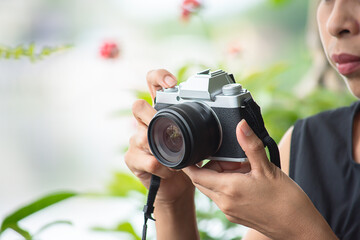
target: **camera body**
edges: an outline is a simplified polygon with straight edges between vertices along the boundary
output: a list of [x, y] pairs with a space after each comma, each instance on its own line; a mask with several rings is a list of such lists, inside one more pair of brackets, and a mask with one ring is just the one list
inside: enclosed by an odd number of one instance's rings
[[241, 110], [244, 100], [248, 98], [252, 98], [250, 92], [245, 89], [239, 84], [235, 83], [234, 76], [220, 69], [211, 73], [209, 69], [192, 76], [186, 81], [173, 88], [163, 89], [156, 92], [155, 107], [158, 111], [150, 123], [148, 131], [148, 138], [150, 147], [157, 160], [164, 165], [175, 169], [179, 169], [194, 164], [205, 159], [238, 162], [242, 162], [247, 160], [245, 153], [239, 145], [236, 136], [236, 126], [243, 117], [241, 114]]

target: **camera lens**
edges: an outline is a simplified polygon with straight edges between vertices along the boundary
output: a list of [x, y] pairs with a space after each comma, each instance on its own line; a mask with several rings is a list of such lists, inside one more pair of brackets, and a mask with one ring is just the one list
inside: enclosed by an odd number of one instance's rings
[[148, 133], [149, 144], [152, 152], [159, 162], [166, 166], [173, 168], [178, 169], [194, 164], [214, 154], [219, 149], [221, 138], [221, 126], [214, 112], [207, 105], [197, 102], [189, 102], [175, 105], [161, 109], [157, 113], [149, 124]]
[[185, 151], [184, 146], [184, 139], [181, 131], [178, 125], [172, 120], [169, 118], [161, 117], [154, 123], [153, 130], [154, 128], [153, 134], [153, 138], [154, 142], [157, 147], [157, 149], [162, 156], [170, 162], [176, 163], [178, 161], [183, 157]]

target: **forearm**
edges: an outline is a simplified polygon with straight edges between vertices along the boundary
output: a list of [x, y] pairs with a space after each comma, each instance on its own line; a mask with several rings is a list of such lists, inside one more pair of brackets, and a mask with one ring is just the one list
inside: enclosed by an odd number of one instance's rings
[[197, 227], [195, 208], [194, 197], [193, 193], [183, 197], [176, 202], [171, 204], [155, 203], [155, 208], [154, 215], [156, 220], [156, 224], [157, 240], [166, 240], [170, 239], [175, 240], [181, 240], [185, 239], [190, 240], [196, 240], [200, 239]]

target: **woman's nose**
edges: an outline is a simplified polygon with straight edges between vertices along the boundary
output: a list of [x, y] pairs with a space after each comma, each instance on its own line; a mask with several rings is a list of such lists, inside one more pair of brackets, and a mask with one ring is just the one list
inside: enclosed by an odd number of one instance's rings
[[344, 37], [359, 34], [360, 30], [359, 27], [359, 23], [357, 19], [358, 17], [352, 12], [354, 11], [350, 5], [348, 4], [341, 3], [341, 1], [337, 1], [334, 6], [333, 8], [330, 16], [327, 23], [327, 29], [331, 35], [338, 38], [340, 37]]

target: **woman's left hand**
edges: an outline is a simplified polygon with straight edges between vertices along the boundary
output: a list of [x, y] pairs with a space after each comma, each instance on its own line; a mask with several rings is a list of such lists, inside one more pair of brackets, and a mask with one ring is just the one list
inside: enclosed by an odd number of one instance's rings
[[316, 209], [310, 200], [300, 187], [278, 168], [268, 160], [262, 141], [257, 137], [245, 121], [243, 119], [236, 128], [237, 140], [248, 157], [249, 163], [239, 163], [215, 161], [211, 161], [203, 167], [191, 166], [183, 169], [199, 190], [213, 200], [230, 221], [236, 223], [255, 229], [273, 239], [310, 239], [308, 233], [311, 236], [319, 229], [331, 230], [321, 215]]

